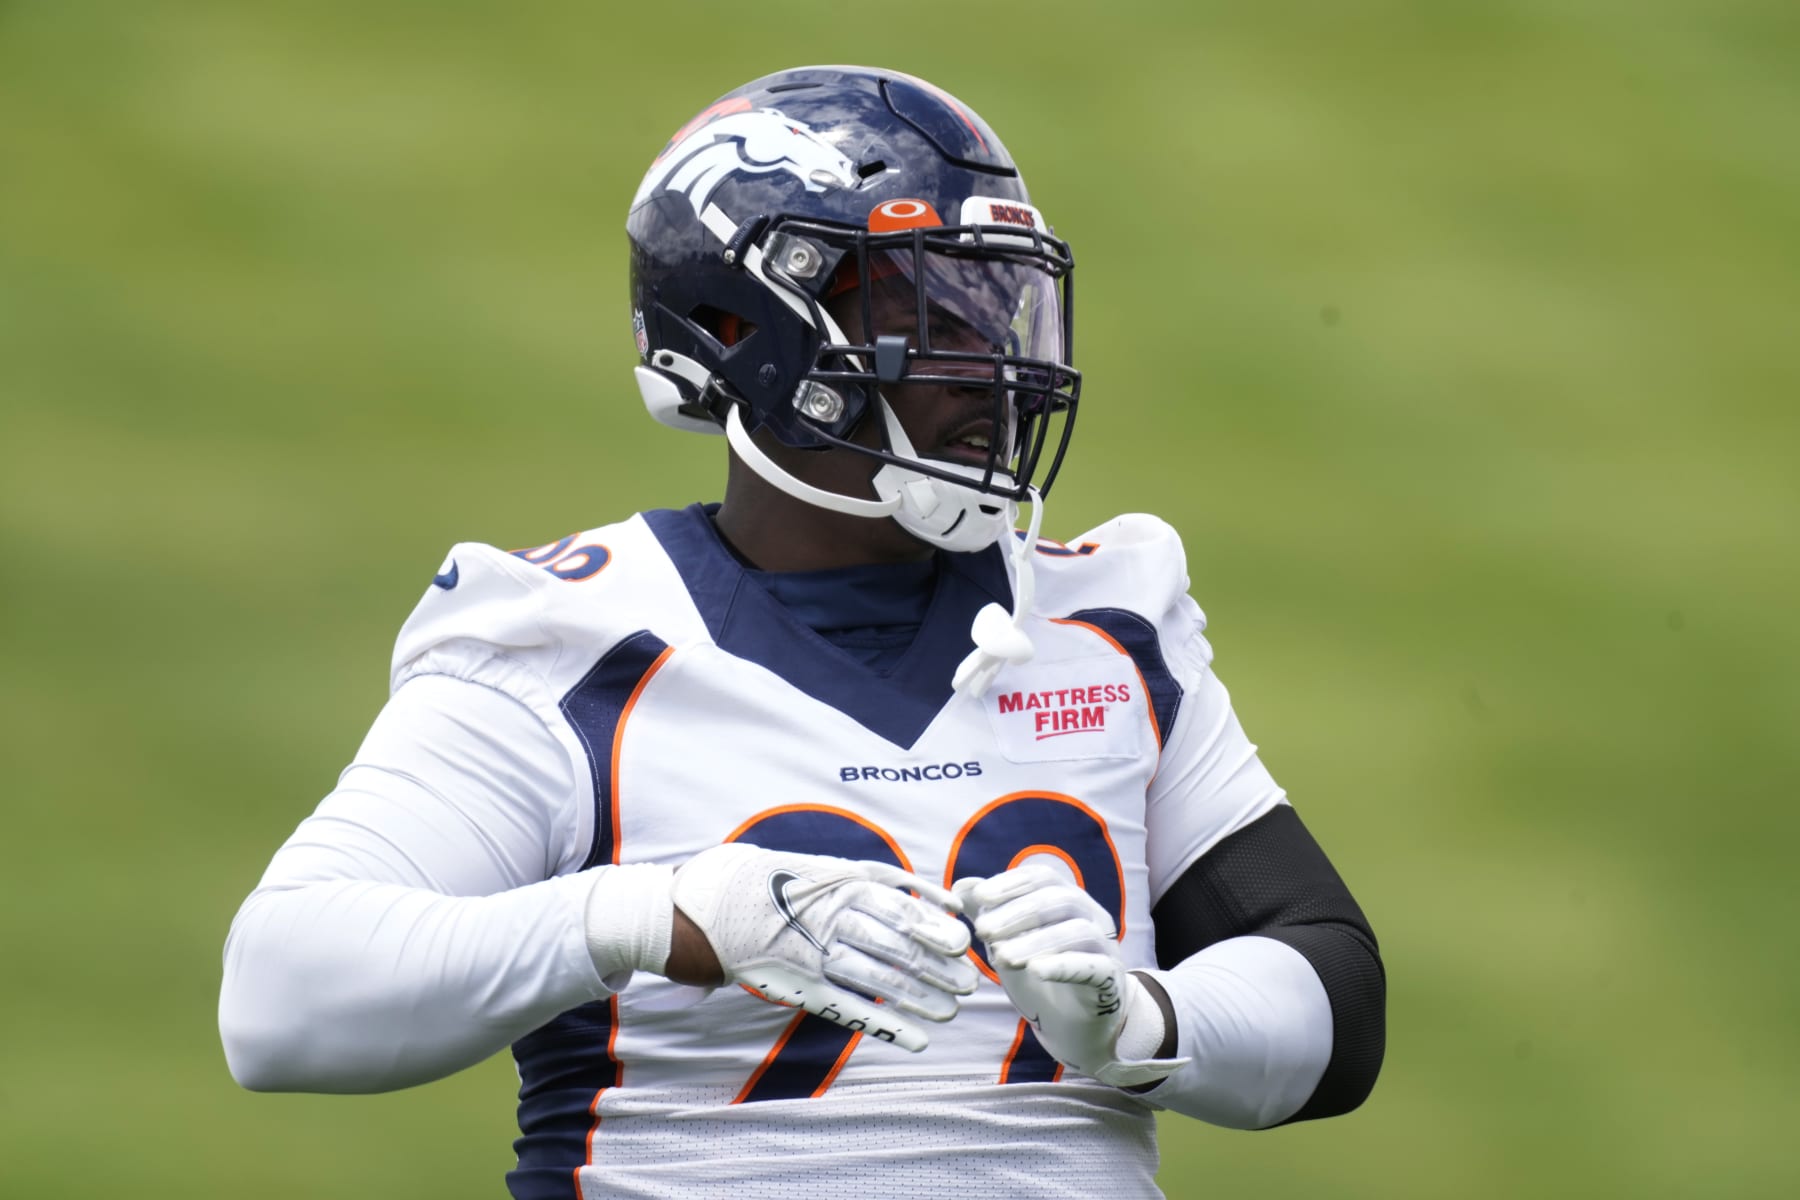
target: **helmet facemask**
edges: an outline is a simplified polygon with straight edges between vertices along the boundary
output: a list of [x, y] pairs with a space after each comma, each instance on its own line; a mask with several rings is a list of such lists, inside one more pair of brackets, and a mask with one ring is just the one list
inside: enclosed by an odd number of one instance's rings
[[[761, 455], [747, 456], [751, 467], [774, 484], [810, 502], [861, 515], [892, 515], [908, 532], [944, 549], [969, 552], [990, 545], [1012, 525], [1019, 501], [1048, 489], [1058, 470], [1072, 430], [1081, 377], [1070, 366], [1071, 263], [1066, 245], [1040, 231], [975, 225], [921, 228], [878, 233], [792, 219], [776, 222], [762, 240], [755, 272], [817, 331], [816, 349], [793, 394], [794, 423], [811, 446], [840, 448], [874, 458], [882, 464], [873, 481], [879, 501], [827, 502], [816, 489], [797, 490], [769, 474], [774, 465]], [[906, 434], [903, 415], [922, 445]]]

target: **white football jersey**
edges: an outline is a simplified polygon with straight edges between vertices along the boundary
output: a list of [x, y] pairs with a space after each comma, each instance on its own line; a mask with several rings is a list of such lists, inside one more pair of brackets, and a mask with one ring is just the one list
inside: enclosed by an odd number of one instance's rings
[[[1151, 905], [1201, 852], [1283, 800], [1245, 741], [1220, 749], [1229, 703], [1196, 699], [1210, 656], [1177, 536], [1159, 519], [1123, 515], [1067, 546], [1045, 540], [1036, 547], [1036, 605], [1025, 626], [1036, 656], [1005, 668], [980, 700], [953, 694], [949, 679], [970, 648], [970, 621], [985, 603], [1011, 604], [1009, 565], [1001, 551], [942, 556], [935, 595], [917, 639], [895, 668], [878, 675], [798, 621], [739, 565], [699, 508], [648, 513], [512, 554], [485, 545], [459, 544], [401, 633], [392, 684], [433, 673], [475, 681], [510, 694], [540, 716], [575, 763], [574, 834], [551, 854], [553, 876], [611, 863], [679, 863], [722, 841], [891, 862], [946, 884], [1040, 859], [1071, 875], [1113, 915], [1126, 962], [1155, 967]], [[1043, 1050], [973, 949], [987, 980], [917, 1056], [730, 987], [704, 991], [640, 973], [619, 993], [572, 1010], [514, 1045], [521, 1079], [519, 1169], [508, 1178], [516, 1196], [744, 1196], [741, 1180], [790, 1181], [786, 1194], [879, 1196], [1156, 1195], [1153, 1108], [1140, 1098], [1067, 1073]]]

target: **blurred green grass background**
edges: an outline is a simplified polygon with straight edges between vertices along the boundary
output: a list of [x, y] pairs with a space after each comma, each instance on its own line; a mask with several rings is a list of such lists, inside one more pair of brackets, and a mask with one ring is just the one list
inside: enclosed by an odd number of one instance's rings
[[1781, 0], [1609, 0], [919, 3], [606, 5], [565, 2], [0, 0], [0, 698], [8, 798], [0, 854], [0, 1193], [10, 1196], [498, 1195], [510, 1155], [513, 1080], [505, 1058], [431, 1087], [379, 1098], [252, 1097], [230, 1083], [213, 1025], [221, 943], [230, 917], [280, 840], [329, 787], [383, 699], [390, 641], [452, 540], [529, 544], [636, 509], [717, 497], [723, 448], [653, 427], [631, 387], [622, 226], [626, 198], [667, 135], [713, 96], [765, 71], [806, 62], [873, 61], [922, 74], [970, 101], [1000, 130], [1079, 262], [1083, 425], [1045, 532], [1067, 538], [1120, 510], [1159, 511], [1183, 530], [1225, 678], [1266, 758], [1359, 893], [1383, 940], [1391, 978], [1391, 1052], [1374, 1099], [1354, 1117], [1251, 1136], [1166, 1120], [1163, 1183], [1171, 1196], [1772, 1196], [1800, 1192], [1795, 847], [1800, 728], [1800, 8]]

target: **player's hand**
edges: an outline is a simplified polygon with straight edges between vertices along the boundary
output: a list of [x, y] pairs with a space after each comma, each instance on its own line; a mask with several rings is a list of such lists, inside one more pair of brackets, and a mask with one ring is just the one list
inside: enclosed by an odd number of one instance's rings
[[1151, 1058], [1154, 1048], [1131, 1058], [1120, 1057], [1120, 1040], [1132, 1019], [1154, 1031], [1153, 1048], [1165, 1026], [1161, 1009], [1145, 985], [1124, 967], [1111, 916], [1086, 892], [1045, 867], [1029, 864], [990, 878], [959, 880], [954, 887], [1010, 1000], [1032, 1026], [1041, 1044], [1063, 1065], [1113, 1086], [1128, 1087], [1159, 1081], [1190, 1060]]
[[675, 907], [705, 934], [727, 981], [743, 984], [771, 1001], [795, 1007], [915, 1052], [926, 1047], [929, 1039], [914, 1017], [942, 1023], [958, 1012], [958, 996], [973, 993], [979, 975], [964, 955], [970, 944], [967, 927], [943, 910], [961, 911], [956, 896], [941, 887], [889, 864], [771, 851], [740, 842], [704, 850], [676, 871], [672, 891]]

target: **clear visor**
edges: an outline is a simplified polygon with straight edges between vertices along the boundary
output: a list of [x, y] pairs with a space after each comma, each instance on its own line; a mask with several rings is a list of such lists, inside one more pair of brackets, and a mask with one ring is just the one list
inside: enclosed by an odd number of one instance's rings
[[[1040, 265], [976, 258], [926, 250], [917, 256], [910, 250], [882, 250], [870, 255], [867, 343], [883, 335], [906, 337], [909, 347], [931, 355], [962, 354], [973, 356], [965, 370], [991, 379], [995, 354], [1062, 365], [1066, 362], [1058, 281]], [[933, 361], [932, 372], [961, 374], [954, 363]], [[922, 274], [925, 303], [921, 312], [919, 278]], [[845, 331], [855, 340], [859, 331]], [[1009, 364], [1009, 376], [1018, 369]]]

